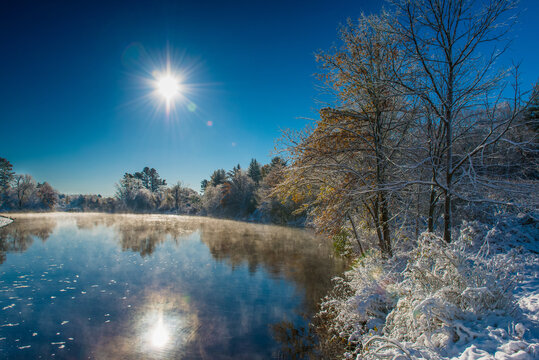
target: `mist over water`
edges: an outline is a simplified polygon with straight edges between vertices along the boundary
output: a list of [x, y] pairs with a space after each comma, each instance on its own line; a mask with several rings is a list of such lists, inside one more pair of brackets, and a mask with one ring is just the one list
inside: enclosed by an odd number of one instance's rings
[[307, 231], [294, 229], [196, 217], [153, 215], [56, 214], [14, 214], [15, 222], [0, 230], [0, 358], [54, 358], [241, 359], [264, 359], [281, 356], [282, 345], [274, 336], [273, 327], [281, 323], [289, 323], [299, 327], [304, 326], [315, 310], [319, 299], [331, 288], [331, 278], [344, 270], [345, 264], [333, 255], [331, 245]]

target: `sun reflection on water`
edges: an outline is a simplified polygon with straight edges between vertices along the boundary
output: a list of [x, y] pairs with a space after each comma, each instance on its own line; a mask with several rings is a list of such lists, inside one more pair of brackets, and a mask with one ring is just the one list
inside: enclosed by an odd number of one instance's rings
[[189, 305], [178, 296], [172, 297], [164, 297], [160, 294], [151, 299], [138, 318], [137, 331], [138, 335], [139, 351], [153, 358], [168, 358], [175, 357], [182, 352], [186, 345], [195, 338], [197, 330], [197, 317], [190, 309]]
[[164, 324], [162, 311], [158, 314], [158, 319], [155, 325], [150, 329], [149, 336], [151, 345], [155, 348], [159, 349], [165, 347], [169, 341], [170, 337], [170, 329]]

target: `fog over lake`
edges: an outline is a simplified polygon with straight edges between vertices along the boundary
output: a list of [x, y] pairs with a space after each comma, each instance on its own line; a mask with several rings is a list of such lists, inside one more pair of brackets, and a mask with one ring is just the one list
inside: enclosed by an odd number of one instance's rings
[[185, 359], [252, 359], [287, 358], [274, 330], [287, 324], [296, 327], [305, 326], [320, 300], [331, 287], [331, 278], [344, 270], [345, 264], [333, 254], [330, 243], [304, 230], [195, 217], [155, 215], [49, 214], [11, 214], [16, 221], [0, 230], [0, 358], [54, 358], [133, 359], [143, 358], [152, 359], [180, 358]]

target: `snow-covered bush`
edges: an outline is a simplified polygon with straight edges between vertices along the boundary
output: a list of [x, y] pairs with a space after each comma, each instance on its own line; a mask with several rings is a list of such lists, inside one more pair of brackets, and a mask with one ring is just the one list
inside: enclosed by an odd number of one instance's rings
[[399, 301], [386, 320], [384, 335], [396, 340], [414, 342], [432, 348], [443, 348], [453, 342], [472, 340], [476, 334], [464, 325], [465, 322], [497, 310], [507, 310], [512, 303], [512, 291], [518, 272], [519, 262], [514, 260], [517, 254], [513, 251], [488, 257], [484, 251], [474, 252], [468, 250], [474, 244], [469, 228], [465, 227], [458, 240], [451, 244], [447, 244], [439, 237], [430, 233], [421, 234], [417, 248], [411, 251], [407, 267], [403, 274], [405, 278], [398, 285]]
[[348, 346], [352, 349], [356, 348], [361, 342], [362, 337], [367, 334], [381, 333], [387, 314], [393, 309], [397, 302], [395, 285], [397, 281], [397, 272], [393, 271], [389, 263], [382, 260], [378, 256], [369, 255], [358, 260], [353, 270], [346, 272], [344, 278], [334, 278], [335, 286], [332, 292], [321, 305], [321, 310], [318, 316], [328, 320], [331, 325], [326, 331], [341, 339], [346, 339]]
[[505, 225], [499, 224], [490, 227], [476, 222], [462, 224], [459, 237], [449, 244], [433, 233], [422, 233], [414, 249], [401, 252], [390, 260], [383, 260], [375, 256], [367, 256], [359, 260], [352, 270], [346, 273], [344, 279], [337, 279], [335, 290], [322, 305], [319, 316], [331, 322], [327, 330], [336, 338], [346, 343], [341, 346], [344, 358], [373, 359], [387, 355], [408, 358], [439, 358], [457, 355], [459, 346], [464, 346], [478, 338], [484, 339], [490, 337], [485, 329], [492, 317], [504, 318], [514, 310], [514, 289], [518, 282], [520, 270], [525, 262], [513, 236], [510, 246], [503, 246], [504, 241]]

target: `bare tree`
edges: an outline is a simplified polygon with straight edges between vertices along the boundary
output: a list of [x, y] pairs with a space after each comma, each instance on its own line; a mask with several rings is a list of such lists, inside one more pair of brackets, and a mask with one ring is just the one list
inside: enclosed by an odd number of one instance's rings
[[429, 211], [429, 230], [432, 230], [432, 206], [437, 196], [437, 188], [444, 197], [444, 241], [451, 242], [452, 208], [454, 198], [473, 199], [457, 191], [456, 185], [465, 182], [479, 184], [473, 165], [473, 160], [502, 139], [524, 107], [519, 98], [519, 90], [516, 83], [511, 103], [504, 100], [502, 95], [507, 92], [507, 72], [495, 72], [494, 65], [509, 44], [504, 39], [510, 28], [511, 12], [515, 7], [516, 1], [500, 0], [489, 0], [480, 4], [469, 0], [392, 0], [398, 14], [392, 24], [392, 32], [402, 39], [402, 49], [415, 72], [411, 77], [399, 77], [399, 85], [405, 88], [410, 96], [419, 98], [423, 106], [425, 115], [421, 124], [426, 136], [425, 150], [428, 155], [428, 162], [432, 170], [432, 179], [424, 183], [431, 185], [431, 207]]
[[174, 209], [178, 213], [190, 213], [194, 212], [198, 208], [198, 204], [200, 200], [200, 195], [195, 191], [185, 186], [179, 181], [166, 191], [166, 200], [163, 204], [169, 208]]
[[15, 175], [14, 177], [13, 186], [17, 199], [19, 209], [22, 209], [30, 197], [34, 192], [36, 188], [36, 183], [31, 175], [26, 174], [24, 175]]
[[173, 206], [175, 210], [179, 210], [182, 203], [182, 193], [183, 187], [181, 183], [182, 182], [178, 182], [170, 188], [169, 191], [173, 201]]

